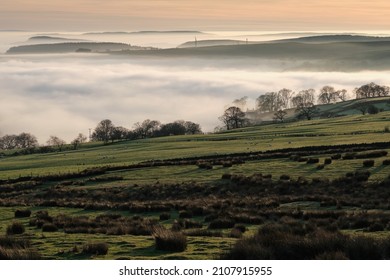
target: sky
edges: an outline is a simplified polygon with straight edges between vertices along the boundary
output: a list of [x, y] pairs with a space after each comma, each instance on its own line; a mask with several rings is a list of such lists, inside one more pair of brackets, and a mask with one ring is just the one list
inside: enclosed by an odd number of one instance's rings
[[390, 30], [390, 2], [386, 0], [291, 0], [190, 0], [65, 0], [2, 0], [0, 11], [0, 30], [66, 31], [141, 30], [259, 30], [263, 31], [316, 30]]

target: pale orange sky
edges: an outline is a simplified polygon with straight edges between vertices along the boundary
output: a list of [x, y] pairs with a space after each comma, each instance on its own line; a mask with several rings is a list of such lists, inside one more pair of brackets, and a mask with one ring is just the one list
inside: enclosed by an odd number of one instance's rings
[[9, 29], [40, 30], [67, 30], [71, 31], [84, 30], [184, 30], [309, 30], [390, 30], [390, 1], [384, 0], [375, 0], [371, 1], [361, 0], [266, 0], [198, 0], [194, 1], [182, 0], [1, 0], [0, 13], [0, 30]]

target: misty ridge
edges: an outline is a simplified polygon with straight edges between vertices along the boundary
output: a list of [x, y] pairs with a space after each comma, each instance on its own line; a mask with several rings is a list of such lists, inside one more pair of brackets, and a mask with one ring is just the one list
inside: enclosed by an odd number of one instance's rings
[[[390, 49], [389, 37], [351, 36], [315, 36], [311, 33], [303, 38], [295, 38], [293, 42], [289, 41], [293, 35], [283, 34], [285, 41], [276, 41], [276, 35], [251, 37], [244, 33], [238, 38], [236, 34], [229, 36], [218, 36], [207, 33], [196, 33], [198, 47], [176, 48], [185, 42], [195, 42], [195, 33], [167, 33], [147, 32], [123, 35], [115, 33], [80, 35], [55, 33], [51, 34], [16, 34], [18, 39], [9, 38], [9, 42], [19, 42], [21, 50], [36, 36], [48, 36], [33, 39], [37, 43], [28, 48], [39, 49], [41, 44], [45, 46], [41, 53], [0, 54], [0, 96], [6, 105], [0, 113], [0, 136], [28, 131], [37, 136], [39, 142], [43, 142], [51, 135], [57, 135], [69, 142], [78, 133], [88, 134], [88, 129], [94, 127], [101, 119], [111, 119], [117, 126], [129, 127], [138, 120], [153, 119], [168, 123], [183, 119], [193, 121], [200, 124], [204, 132], [209, 132], [219, 125], [218, 117], [234, 100], [243, 96], [249, 97], [246, 109], [253, 110], [258, 96], [284, 87], [296, 91], [312, 88], [318, 90], [325, 84], [351, 91], [361, 85], [372, 82], [384, 85], [390, 85], [389, 64], [385, 55]], [[112, 42], [121, 49], [104, 48], [104, 53], [88, 52], [92, 45], [99, 45], [99, 38], [103, 41]], [[240, 41], [240, 44], [201, 47], [202, 40], [227, 40]], [[123, 45], [159, 48], [151, 50], [122, 50]], [[49, 53], [64, 46], [73, 46], [67, 52]], [[162, 46], [175, 44], [175, 48], [162, 48]], [[69, 41], [58, 43], [56, 38]], [[271, 38], [269, 42], [258, 41]], [[45, 41], [53, 39], [52, 45]], [[91, 44], [82, 48], [80, 44]], [[72, 40], [89, 40], [76, 42]], [[86, 52], [75, 52], [80, 49]]]

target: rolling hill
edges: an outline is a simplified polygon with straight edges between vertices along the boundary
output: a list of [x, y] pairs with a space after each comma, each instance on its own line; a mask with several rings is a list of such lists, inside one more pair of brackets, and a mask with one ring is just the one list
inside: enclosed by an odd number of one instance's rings
[[18, 46], [10, 48], [6, 53], [9, 54], [34, 54], [57, 53], [71, 53], [80, 51], [81, 52], [89, 52], [104, 53], [116, 51], [123, 51], [146, 50], [151, 48], [134, 46], [127, 44], [120, 43], [102, 42], [66, 42], [64, 43], [42, 44], [26, 45]]

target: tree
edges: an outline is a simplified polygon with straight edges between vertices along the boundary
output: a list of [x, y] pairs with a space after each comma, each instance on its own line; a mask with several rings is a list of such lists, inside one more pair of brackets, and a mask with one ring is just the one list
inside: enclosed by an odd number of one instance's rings
[[196, 123], [190, 121], [186, 121], [184, 124], [186, 130], [186, 134], [201, 134], [202, 132], [200, 125]]
[[243, 127], [248, 121], [245, 117], [245, 113], [241, 111], [241, 109], [237, 107], [233, 106], [225, 110], [223, 115], [218, 118], [226, 125], [227, 130]]
[[366, 102], [361, 102], [357, 101], [359, 102], [354, 105], [353, 104], [353, 108], [359, 111], [364, 115], [368, 112], [369, 106], [370, 105]]
[[272, 118], [276, 121], [278, 121], [283, 122], [285, 117], [287, 114], [288, 113], [284, 110], [278, 110], [278, 111], [274, 113], [274, 118]]
[[313, 89], [309, 89], [307, 90], [303, 90], [299, 92], [297, 96], [293, 99], [293, 104], [294, 102], [296, 106], [297, 118], [301, 119], [305, 118], [310, 121], [313, 117], [319, 113], [319, 109], [314, 105], [314, 98], [315, 90]]
[[95, 141], [103, 141], [105, 145], [106, 144], [111, 140], [112, 135], [114, 127], [114, 126], [111, 120], [107, 119], [100, 121], [99, 123], [95, 129], [92, 135], [92, 139]]
[[57, 147], [59, 151], [62, 151], [63, 146], [67, 143], [66, 142], [58, 137], [56, 136], [50, 136], [50, 137], [47, 141], [47, 145], [53, 147]]
[[312, 103], [302, 103], [301, 105], [300, 103], [296, 109], [298, 119], [307, 118], [305, 119], [310, 120], [319, 113], [319, 109]]
[[318, 98], [318, 103], [323, 104], [328, 104], [335, 103], [337, 99], [338, 95], [338, 93], [334, 88], [334, 87], [329, 86], [325, 86], [321, 88], [320, 91]]
[[385, 86], [381, 86], [376, 84], [372, 82], [372, 83], [364, 85], [358, 88], [355, 88], [354, 92], [356, 96], [356, 99], [368, 98], [375, 97], [384, 97], [389, 95], [390, 89], [389, 87]]
[[161, 124], [159, 121], [155, 120], [146, 119], [141, 123], [138, 122], [134, 124], [134, 132], [138, 137], [139, 138], [145, 138], [154, 136], [154, 134], [159, 128]]
[[337, 93], [339, 94], [337, 94], [337, 98], [341, 100], [342, 101], [347, 101], [348, 99], [348, 95], [347, 90], [343, 89], [341, 91], [340, 89]]
[[81, 144], [86, 142], [87, 138], [86, 136], [81, 133], [79, 133], [77, 137], [73, 140], [72, 140], [71, 144], [72, 144], [74, 149], [76, 150]]
[[172, 122], [174, 123], [169, 123], [161, 125], [161, 127], [158, 133], [159, 136], [181, 135], [183, 135], [186, 133], [186, 129], [184, 125], [179, 122]]
[[111, 137], [111, 141], [120, 140], [124, 140], [129, 138], [129, 130], [123, 127], [119, 126], [118, 127], [114, 127], [112, 131]]
[[27, 149], [29, 149], [34, 148], [38, 146], [38, 142], [36, 137], [33, 135], [29, 133], [24, 133], [24, 132], [16, 136], [16, 141], [18, 148]]

